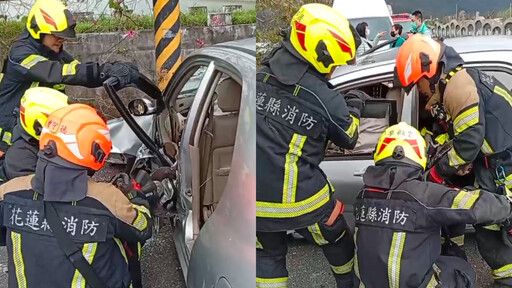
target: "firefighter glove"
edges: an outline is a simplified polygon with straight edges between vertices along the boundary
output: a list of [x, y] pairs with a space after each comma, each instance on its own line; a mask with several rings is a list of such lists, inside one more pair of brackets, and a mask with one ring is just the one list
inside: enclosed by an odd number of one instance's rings
[[345, 100], [350, 111], [354, 114], [359, 118], [363, 109], [365, 105], [365, 101], [371, 98], [370, 96], [363, 92], [358, 90], [352, 90], [345, 94]]
[[116, 62], [112, 63], [105, 63], [100, 66], [100, 78], [102, 82], [112, 77], [117, 78], [118, 84], [114, 87], [118, 90], [126, 87], [132, 84], [137, 85], [140, 74], [137, 67], [133, 63], [125, 62]]

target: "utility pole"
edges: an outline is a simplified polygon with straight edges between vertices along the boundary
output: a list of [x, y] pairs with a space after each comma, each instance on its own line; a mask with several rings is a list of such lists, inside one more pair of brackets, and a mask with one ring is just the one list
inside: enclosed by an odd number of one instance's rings
[[458, 19], [458, 1], [456, 4], [456, 9], [455, 18]]
[[179, 0], [153, 0], [154, 18], [155, 42], [156, 72], [158, 86], [163, 91], [179, 66], [182, 60], [181, 53], [181, 40], [182, 34], [180, 28], [180, 9]]

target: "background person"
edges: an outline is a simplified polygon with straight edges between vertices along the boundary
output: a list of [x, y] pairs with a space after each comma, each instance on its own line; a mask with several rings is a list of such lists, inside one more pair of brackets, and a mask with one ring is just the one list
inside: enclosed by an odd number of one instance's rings
[[368, 38], [370, 34], [370, 29], [367, 23], [366, 22], [362, 22], [357, 25], [355, 29], [359, 36], [361, 40], [361, 44], [357, 49], [356, 56], [358, 57], [362, 55], [367, 51], [376, 46], [381, 39], [386, 33], [387, 32], [383, 31], [377, 34], [375, 38], [371, 42]]

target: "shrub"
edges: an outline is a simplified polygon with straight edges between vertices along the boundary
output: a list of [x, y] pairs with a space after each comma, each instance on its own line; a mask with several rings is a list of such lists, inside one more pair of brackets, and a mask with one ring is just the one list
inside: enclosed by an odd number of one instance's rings
[[187, 27], [206, 26], [207, 24], [207, 13], [203, 11], [193, 11], [195, 12], [185, 13], [181, 12], [180, 16], [181, 26], [183, 27]]
[[256, 23], [256, 10], [247, 10], [245, 11], [237, 11], [232, 13], [232, 19], [233, 25], [240, 25], [245, 24]]

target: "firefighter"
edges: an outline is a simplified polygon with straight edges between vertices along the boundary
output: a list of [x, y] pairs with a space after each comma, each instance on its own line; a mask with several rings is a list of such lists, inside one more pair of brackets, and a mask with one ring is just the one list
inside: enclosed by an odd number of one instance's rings
[[0, 206], [3, 215], [2, 226], [7, 229], [6, 240], [8, 254], [9, 287], [89, 287], [93, 288], [106, 287], [130, 287], [131, 283], [125, 251], [122, 244], [123, 240], [137, 242], [147, 240], [152, 234], [152, 221], [147, 202], [136, 189], [132, 191], [138, 196], [130, 200], [119, 190], [109, 183], [96, 183], [87, 176], [102, 167], [111, 150], [112, 146], [107, 125], [92, 107], [81, 104], [71, 104], [52, 113], [41, 133], [39, 156], [35, 174], [16, 178], [0, 186]]
[[91, 88], [98, 87], [108, 78], [112, 76], [118, 76], [122, 81], [117, 88], [119, 89], [130, 83], [135, 83], [139, 74], [137, 69], [132, 63], [107, 63], [100, 65], [95, 62], [81, 63], [63, 50], [63, 43], [68, 39], [76, 37], [75, 30], [76, 23], [70, 11], [58, 0], [37, 0], [28, 15], [25, 29], [11, 47], [0, 74], [0, 158], [5, 153], [12, 142], [12, 134], [19, 112], [19, 103], [26, 90], [32, 87], [41, 86], [53, 88], [63, 92], [66, 85], [79, 85]]
[[68, 105], [68, 97], [64, 94], [54, 89], [43, 87], [35, 87], [27, 90], [21, 100], [20, 109], [20, 115], [17, 127], [22, 128], [19, 135], [5, 155], [5, 159], [0, 169], [0, 183], [4, 182], [17, 177], [33, 174], [35, 171], [37, 160], [37, 154], [39, 150], [39, 141], [42, 129], [46, 123], [49, 114], [58, 109]]
[[[512, 119], [512, 97], [503, 84], [493, 77], [477, 69], [465, 68], [463, 59], [453, 48], [423, 35], [414, 35], [401, 46], [397, 56], [395, 72], [396, 84], [405, 87], [406, 92], [416, 85], [421, 96], [428, 98], [427, 108], [439, 105], [443, 107], [448, 123], [448, 128], [453, 147], [429, 172], [429, 179], [438, 183], [444, 183], [452, 177], [466, 173], [472, 164], [477, 187], [493, 192], [502, 191], [504, 187], [512, 190], [512, 128], [509, 124]], [[492, 225], [483, 227], [476, 227], [476, 237], [479, 250], [483, 258], [491, 268], [495, 282], [512, 287], [512, 248], [510, 230], [504, 226]], [[500, 208], [495, 207], [495, 212]]]
[[336, 67], [350, 63], [360, 42], [349, 22], [338, 12], [331, 7], [321, 4], [305, 4], [293, 17], [290, 28], [283, 34], [284, 38], [280, 46], [269, 53], [257, 75], [257, 156], [257, 272], [256, 287], [286, 287], [288, 279], [286, 264], [287, 244], [287, 231], [294, 230], [321, 247], [330, 265], [338, 287], [353, 287], [353, 239], [343, 216], [344, 204], [332, 197], [334, 189], [319, 166], [324, 157], [326, 141], [330, 140], [340, 147], [350, 149], [357, 143], [360, 113], [367, 95], [357, 91], [343, 95], [332, 89], [328, 80]]
[[462, 258], [453, 256], [441, 256], [441, 227], [456, 224], [480, 224], [485, 225], [506, 222], [512, 217], [512, 203], [506, 195], [509, 191], [504, 185], [499, 188], [501, 195], [483, 190], [453, 189], [439, 184], [424, 181], [423, 176], [426, 165], [426, 143], [418, 130], [402, 122], [386, 129], [378, 141], [374, 155], [375, 165], [368, 167], [363, 177], [364, 186], [356, 198], [354, 209], [356, 222], [355, 241], [356, 246], [355, 269], [356, 276], [362, 283], [358, 287], [376, 288], [391, 287], [409, 288], [442, 287], [464, 288], [475, 287], [476, 275], [470, 264]]

